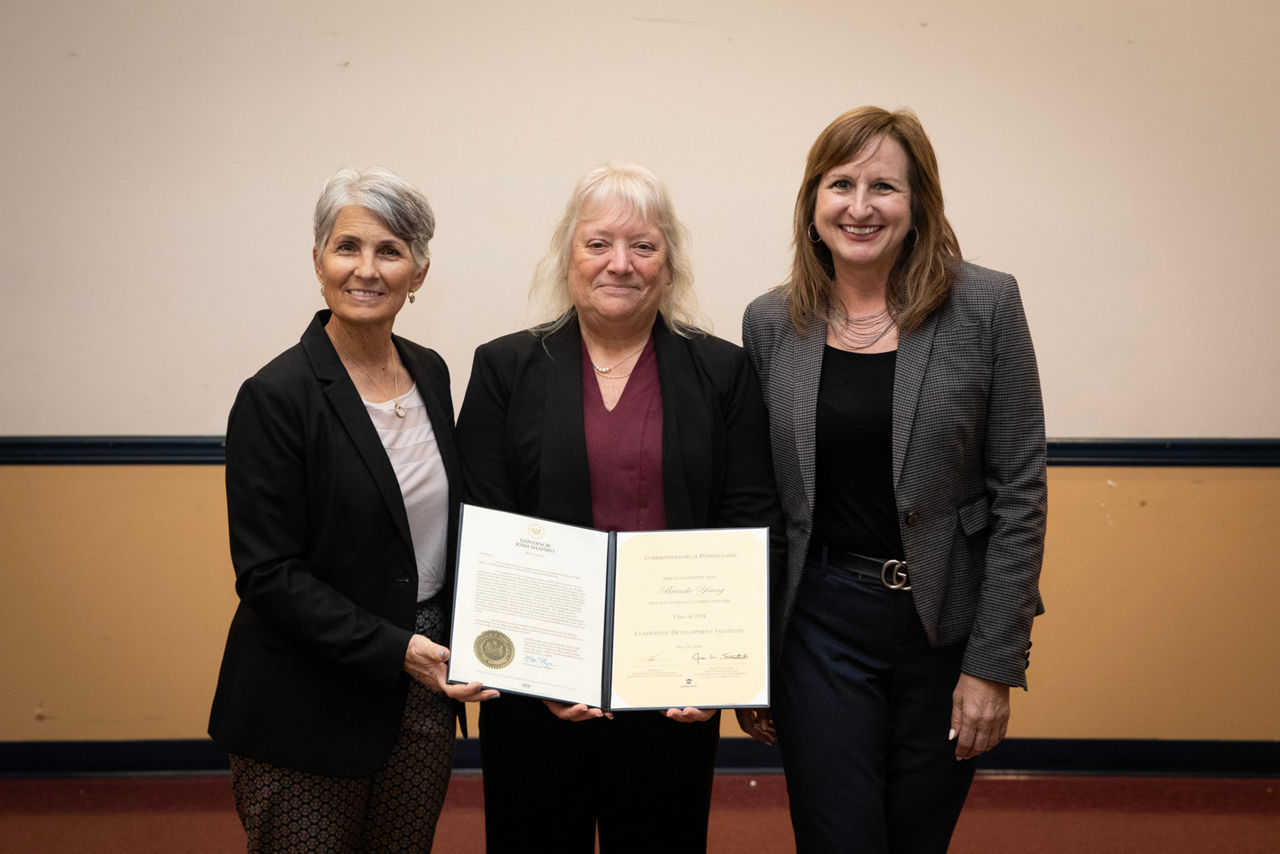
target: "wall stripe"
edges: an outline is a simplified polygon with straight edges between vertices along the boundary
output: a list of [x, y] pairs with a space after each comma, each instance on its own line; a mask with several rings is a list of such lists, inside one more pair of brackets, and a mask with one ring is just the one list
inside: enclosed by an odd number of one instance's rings
[[[1280, 742], [1083, 739], [1012, 739], [1005, 741], [980, 760], [980, 769], [988, 773], [1077, 773], [1109, 776], [1154, 774], [1180, 776], [1280, 777]], [[208, 739], [181, 740], [0, 742], [0, 777], [35, 777], [153, 773], [218, 773], [228, 769], [227, 757]], [[717, 771], [781, 773], [779, 751], [744, 738], [721, 739], [717, 760]], [[455, 770], [477, 770], [480, 763], [478, 739], [470, 738], [457, 740]]]
[[[220, 465], [224, 463], [224, 436], [10, 436], [0, 438], [0, 465], [137, 465], [160, 464], [176, 465], [201, 464]], [[1049, 465], [1073, 466], [1280, 467], [1280, 439], [1268, 438], [1238, 439], [1054, 439], [1047, 443]]]
[[19, 437], [0, 437], [0, 465], [142, 465], [153, 464], [176, 465], [201, 464], [223, 465], [225, 461], [224, 436], [23, 436]]
[[1047, 442], [1048, 464], [1063, 466], [1151, 466], [1176, 467], [1280, 467], [1280, 439], [1198, 439], [1058, 439]]

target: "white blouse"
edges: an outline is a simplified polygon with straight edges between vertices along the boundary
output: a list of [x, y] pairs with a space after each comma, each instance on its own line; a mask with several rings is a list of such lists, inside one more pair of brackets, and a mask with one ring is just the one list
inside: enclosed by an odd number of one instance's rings
[[395, 400], [380, 403], [364, 402], [398, 479], [406, 510], [416, 558], [418, 577], [417, 601], [422, 602], [438, 593], [444, 582], [448, 520], [449, 485], [434, 431], [423, 400], [415, 385], [398, 399], [406, 414], [402, 419], [395, 414]]

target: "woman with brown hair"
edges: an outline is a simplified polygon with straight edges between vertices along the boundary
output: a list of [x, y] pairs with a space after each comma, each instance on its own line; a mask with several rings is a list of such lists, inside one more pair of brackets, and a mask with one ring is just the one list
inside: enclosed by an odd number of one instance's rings
[[745, 730], [763, 742], [777, 738], [782, 751], [798, 851], [945, 851], [974, 774], [973, 758], [995, 746], [1007, 731], [1010, 686], [1024, 687], [1032, 620], [1042, 609], [1038, 589], [1047, 509], [1043, 412], [1035, 356], [1014, 277], [965, 262], [946, 217], [934, 150], [914, 113], [863, 107], [842, 114], [821, 133], [810, 150], [795, 208], [793, 268], [789, 281], [753, 301], [744, 315], [742, 340], [760, 377], [770, 415], [775, 476], [786, 516], [788, 559], [773, 615], [777, 673], [773, 714], [745, 711], [738, 716]]

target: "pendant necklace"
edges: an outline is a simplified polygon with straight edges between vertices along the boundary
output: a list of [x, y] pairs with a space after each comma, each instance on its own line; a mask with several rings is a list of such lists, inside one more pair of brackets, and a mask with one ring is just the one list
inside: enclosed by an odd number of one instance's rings
[[398, 371], [393, 365], [393, 407], [395, 415], [399, 418], [406, 418], [406, 411], [402, 405], [399, 398], [398, 385]]
[[[333, 331], [325, 329], [330, 341], [345, 367], [349, 364], [359, 370], [370, 384], [375, 394], [381, 396], [381, 384], [375, 381], [373, 377], [363, 365], [352, 358], [345, 357], [339, 347]], [[398, 387], [398, 368], [395, 362], [395, 356], [393, 347], [392, 358], [393, 396], [392, 400], [394, 413], [399, 418], [406, 418], [407, 412], [401, 402]]]
[[[406, 418], [407, 412], [401, 402], [398, 387], [398, 368], [393, 364], [392, 368], [393, 380], [393, 396], [392, 400], [394, 413], [399, 418]], [[352, 364], [359, 369], [369, 382], [376, 393], [380, 393], [381, 386], [365, 368], [364, 366], [353, 361]]]

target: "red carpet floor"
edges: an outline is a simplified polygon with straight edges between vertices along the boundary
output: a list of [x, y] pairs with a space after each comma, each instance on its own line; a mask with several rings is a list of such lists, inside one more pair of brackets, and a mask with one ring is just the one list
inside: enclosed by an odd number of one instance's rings
[[[1280, 852], [1280, 780], [1198, 778], [996, 777], [979, 775], [953, 840], [952, 854], [1075, 854], [1217, 852]], [[0, 852], [100, 852], [104, 854], [196, 854], [244, 850], [243, 836], [232, 805], [227, 776], [161, 777], [0, 780]], [[711, 854], [785, 854], [793, 852], [782, 776], [724, 774], [717, 777], [710, 830]], [[472, 774], [455, 775], [438, 831], [437, 854], [470, 854], [483, 851], [483, 818], [479, 776]]]

